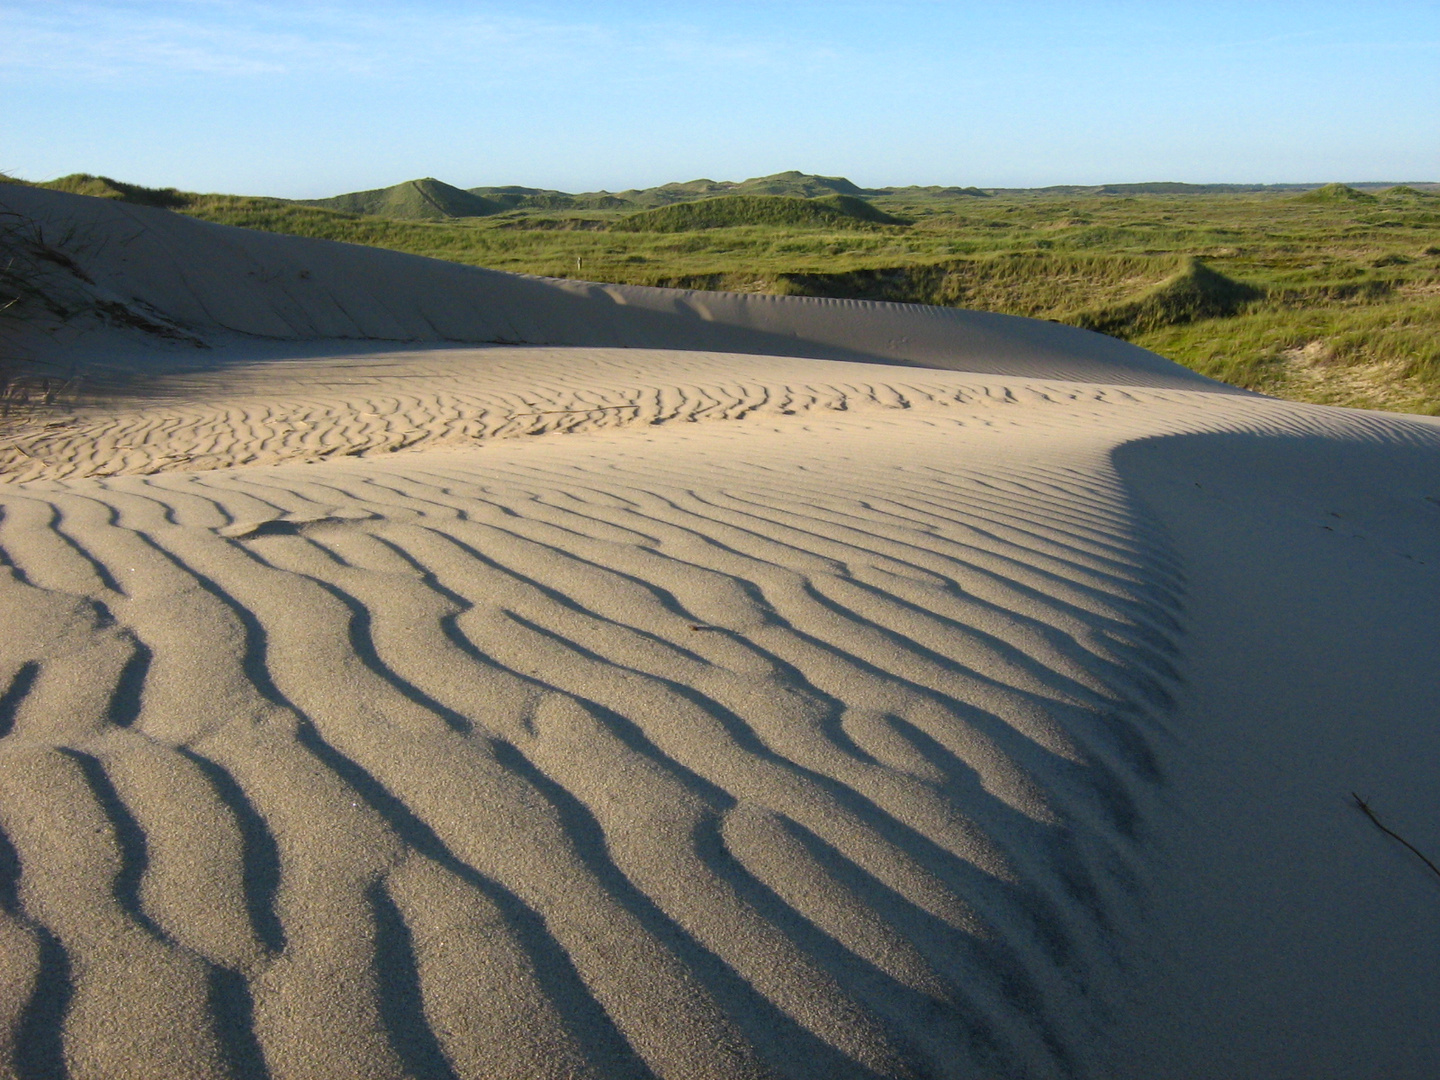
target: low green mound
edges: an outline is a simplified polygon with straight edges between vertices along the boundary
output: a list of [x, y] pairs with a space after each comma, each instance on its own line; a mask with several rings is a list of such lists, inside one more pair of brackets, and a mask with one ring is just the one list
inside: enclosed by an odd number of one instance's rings
[[37, 187], [96, 197], [114, 199], [144, 205], [173, 209], [183, 209], [193, 204], [197, 196], [173, 188], [155, 189], [121, 182], [108, 177], [78, 173], [68, 175], [55, 180], [39, 183]]
[[660, 207], [632, 214], [612, 226], [614, 230], [641, 232], [681, 232], [730, 227], [766, 225], [772, 226], [852, 228], [859, 224], [901, 225], [905, 222], [881, 211], [862, 199], [847, 195], [833, 195], [813, 199], [766, 195], [729, 195]]
[[468, 192], [431, 178], [409, 181], [386, 188], [344, 194], [330, 198], [304, 201], [307, 205], [357, 214], [403, 220], [441, 220], [492, 215], [508, 208], [504, 203]]
[[795, 170], [791, 170], [769, 176], [749, 179], [740, 183], [735, 194], [756, 195], [776, 195], [809, 198], [820, 198], [832, 195], [854, 196], [862, 193], [862, 189], [844, 177], [829, 177], [803, 173]]
[[1301, 202], [1330, 204], [1337, 203], [1368, 203], [1377, 201], [1375, 196], [1355, 189], [1347, 185], [1336, 183], [1332, 183], [1296, 196], [1295, 201]]
[[909, 221], [885, 212], [865, 199], [845, 194], [837, 194], [813, 199], [813, 203], [832, 208], [850, 217], [878, 224], [895, 225], [908, 225]]
[[1385, 198], [1394, 198], [1410, 200], [1427, 200], [1437, 198], [1435, 194], [1422, 191], [1408, 185], [1397, 185], [1381, 191], [1380, 195]]
[[1063, 321], [1099, 332], [1123, 338], [1169, 326], [1179, 325], [1201, 319], [1236, 315], [1248, 304], [1263, 298], [1264, 293], [1251, 285], [1229, 278], [1192, 257], [1185, 260], [1178, 272], [1137, 296], [1101, 307], [1077, 313]]

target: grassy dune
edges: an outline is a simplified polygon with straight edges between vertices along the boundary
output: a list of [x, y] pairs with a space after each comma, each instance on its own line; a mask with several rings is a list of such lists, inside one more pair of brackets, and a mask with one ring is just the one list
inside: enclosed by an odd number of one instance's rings
[[327, 199], [309, 201], [309, 205], [356, 214], [415, 220], [440, 220], [488, 215], [505, 209], [504, 205], [430, 178], [425, 178], [382, 189], [350, 193]]
[[862, 222], [906, 226], [907, 221], [885, 213], [866, 200], [851, 195], [837, 194], [813, 198], [766, 195], [729, 195], [673, 204], [631, 214], [612, 224], [611, 229], [621, 231], [670, 233], [719, 228], [752, 226], [852, 228]]
[[[218, 223], [389, 248], [509, 271], [619, 283], [862, 298], [959, 306], [1052, 319], [1126, 338], [1218, 379], [1291, 399], [1440, 414], [1440, 193], [1401, 186], [1366, 192], [1334, 183], [1314, 190], [1250, 190], [1165, 184], [988, 192], [956, 188], [860, 189], [842, 179], [787, 173], [736, 184], [696, 181], [633, 192], [574, 195], [518, 188], [463, 191], [427, 180], [315, 203], [147, 189], [91, 176], [69, 177], [47, 186], [168, 207]], [[439, 206], [461, 216], [426, 220]], [[433, 185], [446, 198], [422, 200]]]

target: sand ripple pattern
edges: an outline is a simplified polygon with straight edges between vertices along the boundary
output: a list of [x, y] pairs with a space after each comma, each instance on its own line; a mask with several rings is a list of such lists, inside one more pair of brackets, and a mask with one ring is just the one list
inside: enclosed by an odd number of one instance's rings
[[1130, 507], [1101, 454], [1069, 447], [1007, 463], [1004, 451], [882, 430], [853, 423], [811, 458], [790, 435], [723, 425], [591, 437], [499, 442], [487, 449], [368, 461], [13, 485], [0, 492], [0, 619], [22, 632], [0, 637], [0, 1072], [26, 1077], [892, 1077], [1092, 1075], [1140, 884], [1141, 809], [1156, 779], [1150, 746], [1164, 732], [1181, 583], [1163, 542]]
[[0, 483], [280, 464], [485, 445], [497, 440], [722, 421], [850, 420], [953, 429], [1027, 429], [1042, 408], [1045, 424], [1061, 429], [1109, 433], [1112, 439], [1153, 435], [1157, 407], [1166, 414], [1166, 430], [1213, 429], [1217, 407], [1223, 409], [1225, 429], [1289, 435], [1345, 430], [1358, 437], [1394, 438], [1395, 425], [1385, 416], [1355, 413], [1340, 418], [1331, 410], [1234, 393], [1023, 379], [797, 358], [631, 349], [573, 349], [546, 347], [468, 347], [362, 355], [294, 357], [146, 378], [128, 399], [112, 388], [89, 407], [0, 419]]
[[918, 421], [951, 426], [1008, 426], [1029, 421], [1007, 406], [1062, 405], [1076, 414], [1068, 423], [1108, 419], [1117, 405], [1171, 401], [1201, 404], [1214, 395], [1176, 390], [1010, 379], [809, 359], [650, 350], [493, 347], [277, 360], [145, 380], [133, 405], [108, 393], [99, 406], [58, 415], [52, 411], [13, 423], [0, 440], [0, 482], [200, 470], [474, 445], [496, 439], [709, 421], [759, 420], [855, 413], [882, 419], [897, 412], [911, 413]]

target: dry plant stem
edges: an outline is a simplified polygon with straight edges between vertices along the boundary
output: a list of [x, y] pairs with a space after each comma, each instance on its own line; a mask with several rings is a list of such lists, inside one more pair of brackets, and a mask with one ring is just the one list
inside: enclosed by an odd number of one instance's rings
[[597, 406], [592, 408], [582, 409], [541, 410], [535, 412], [510, 414], [512, 419], [516, 418], [549, 415], [569, 414], [584, 415], [595, 412], [610, 411], [620, 411], [639, 408], [635, 405], [618, 405], [616, 406]]
[[1352, 798], [1356, 807], [1365, 814], [1370, 821], [1379, 829], [1402, 844], [1424, 862], [1435, 875], [1440, 879], [1440, 868], [1415, 846], [1398, 834], [1383, 824], [1368, 803], [1357, 794], [1352, 791]]

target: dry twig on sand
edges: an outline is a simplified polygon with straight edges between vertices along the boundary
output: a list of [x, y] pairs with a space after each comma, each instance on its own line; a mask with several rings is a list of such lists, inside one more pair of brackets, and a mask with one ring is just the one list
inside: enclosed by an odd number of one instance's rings
[[544, 410], [527, 413], [515, 413], [510, 415], [510, 419], [548, 415], [570, 414], [583, 415], [604, 411], [619, 411], [629, 409], [638, 409], [639, 405], [614, 405], [612, 406], [597, 406], [581, 409], [566, 409]]
[[1352, 798], [1356, 807], [1379, 829], [1387, 835], [1398, 841], [1424, 862], [1435, 875], [1440, 878], [1440, 868], [1429, 858], [1414, 845], [1382, 823], [1369, 804], [1356, 793], [1352, 792]]

